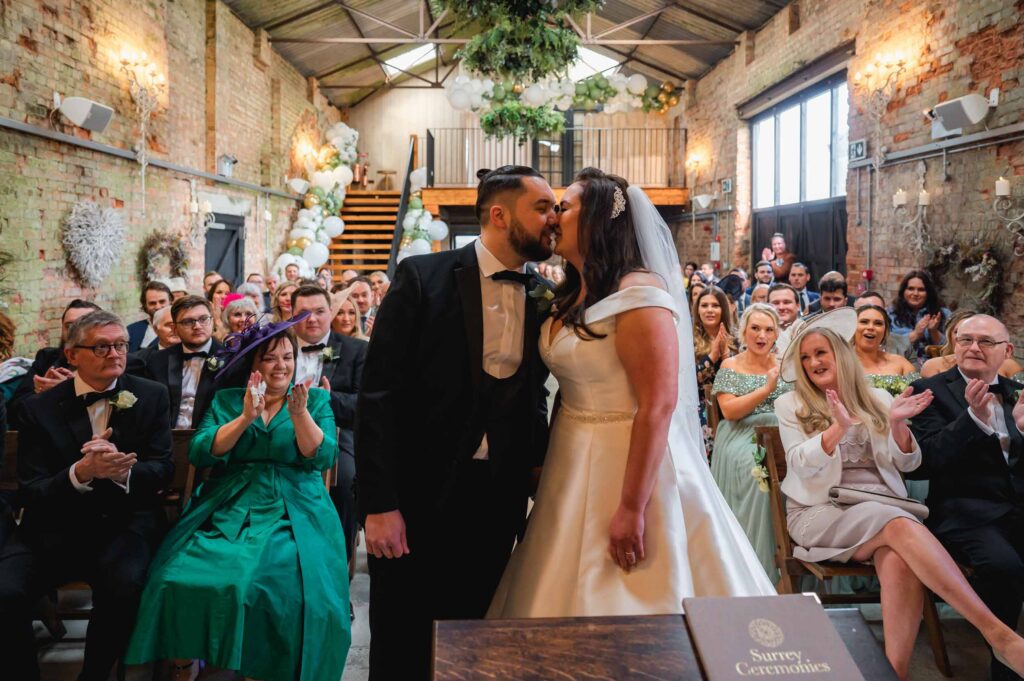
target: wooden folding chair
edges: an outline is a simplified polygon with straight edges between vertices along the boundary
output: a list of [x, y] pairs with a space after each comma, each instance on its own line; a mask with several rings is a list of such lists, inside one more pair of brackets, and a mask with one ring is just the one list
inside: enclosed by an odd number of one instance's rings
[[721, 411], [718, 404], [717, 399], [713, 394], [713, 385], [707, 383], [704, 387], [704, 397], [706, 409], [707, 424], [711, 431], [713, 437], [717, 432], [717, 428], [722, 418]]
[[191, 496], [196, 480], [196, 468], [190, 463], [188, 454], [192, 438], [196, 430], [190, 429], [172, 429], [172, 455], [175, 465], [173, 478], [169, 485], [160, 493], [171, 520], [177, 520]]
[[[830, 580], [835, 577], [847, 576], [876, 577], [874, 565], [853, 562], [841, 563], [828, 561], [817, 563], [801, 560], [793, 556], [793, 545], [787, 529], [784, 497], [779, 486], [787, 472], [786, 456], [777, 426], [757, 426], [756, 431], [757, 442], [766, 452], [764, 463], [769, 474], [770, 502], [776, 545], [775, 562], [781, 574], [777, 589], [782, 594], [799, 593], [799, 579], [809, 574], [822, 584], [824, 593], [818, 594], [823, 604], [855, 604], [880, 602], [880, 593], [836, 594], [830, 592]], [[926, 590], [923, 611], [923, 618], [936, 666], [945, 677], [953, 677], [939, 618], [932, 592]]]

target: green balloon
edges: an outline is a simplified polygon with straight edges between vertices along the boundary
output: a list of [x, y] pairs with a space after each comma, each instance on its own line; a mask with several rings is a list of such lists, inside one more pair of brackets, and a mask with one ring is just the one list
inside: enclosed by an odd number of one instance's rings
[[575, 89], [576, 95], [580, 97], [586, 97], [588, 93], [588, 85], [584, 82], [580, 82], [576, 84]]
[[594, 79], [599, 88], [603, 89], [608, 86], [608, 81], [603, 75], [597, 74]]
[[288, 249], [287, 253], [297, 256], [301, 256], [303, 252], [301, 248], [295, 247], [291, 247], [293, 248]]
[[326, 197], [326, 192], [322, 188], [318, 187], [313, 187], [309, 192], [315, 195], [323, 201]]
[[644, 95], [648, 98], [653, 100], [657, 98], [657, 96], [661, 91], [660, 87], [655, 85], [651, 85], [646, 88]]
[[413, 197], [409, 202], [408, 209], [419, 210], [423, 208], [423, 203], [421, 198], [417, 197]]
[[498, 84], [493, 87], [491, 96], [492, 100], [496, 101], [500, 101], [504, 99], [506, 95], [506, 89], [500, 84]]

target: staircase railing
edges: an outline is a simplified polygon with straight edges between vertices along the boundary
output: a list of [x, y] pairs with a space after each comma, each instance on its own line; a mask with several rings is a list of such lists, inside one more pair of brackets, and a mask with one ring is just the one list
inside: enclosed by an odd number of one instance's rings
[[414, 136], [410, 141], [408, 150], [406, 168], [393, 236], [387, 270], [388, 277], [393, 278], [397, 264], [397, 256], [402, 237], [403, 229], [402, 225], [407, 212], [411, 191], [411, 174], [415, 168], [417, 141]]

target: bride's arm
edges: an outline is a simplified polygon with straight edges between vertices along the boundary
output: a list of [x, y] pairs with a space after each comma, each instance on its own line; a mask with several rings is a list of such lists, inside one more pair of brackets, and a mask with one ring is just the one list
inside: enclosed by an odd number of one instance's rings
[[[618, 314], [615, 341], [617, 354], [623, 365], [638, 405], [632, 428], [624, 480], [619, 505], [611, 522], [609, 552], [622, 569], [628, 569], [644, 558], [644, 512], [652, 493], [657, 470], [666, 451], [670, 421], [678, 400], [678, 340], [673, 316], [668, 309], [657, 307], [644, 307]], [[637, 560], [629, 560], [631, 552]]]

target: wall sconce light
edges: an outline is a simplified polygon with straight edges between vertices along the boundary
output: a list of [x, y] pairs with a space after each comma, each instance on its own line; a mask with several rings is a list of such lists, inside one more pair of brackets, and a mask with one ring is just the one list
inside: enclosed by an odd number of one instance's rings
[[855, 73], [853, 80], [853, 89], [862, 100], [867, 113], [874, 123], [872, 156], [872, 166], [877, 178], [877, 173], [881, 164], [886, 159], [881, 144], [881, 120], [897, 89], [900, 76], [907, 70], [907, 60], [901, 52], [896, 53], [876, 55], [874, 60], [865, 67], [864, 71]]
[[199, 201], [198, 197], [196, 180], [189, 178], [190, 190], [190, 211], [191, 216], [190, 227], [186, 234], [193, 248], [197, 248], [201, 239], [205, 237], [207, 231], [215, 222], [213, 207], [209, 200]]
[[[1013, 250], [1016, 257], [1024, 256], [1024, 201], [1012, 196], [1010, 181], [1001, 176], [995, 183], [995, 191], [996, 197], [993, 203], [993, 213], [1002, 222], [1013, 238]], [[1018, 204], [1020, 208], [1018, 212], [1017, 208]]]
[[122, 52], [120, 61], [121, 69], [128, 77], [130, 94], [136, 106], [136, 114], [139, 119], [139, 139], [136, 146], [136, 158], [141, 167], [142, 203], [142, 212], [145, 216], [146, 183], [145, 179], [148, 163], [147, 130], [149, 119], [159, 107], [159, 98], [166, 88], [166, 82], [164, 76], [156, 71], [155, 65], [149, 62], [146, 53]]

